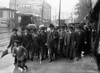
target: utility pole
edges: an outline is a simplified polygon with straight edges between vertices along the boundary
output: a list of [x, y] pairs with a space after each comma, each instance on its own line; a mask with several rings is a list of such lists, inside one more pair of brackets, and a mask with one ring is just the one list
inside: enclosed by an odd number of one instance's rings
[[61, 0], [59, 2], [59, 26], [60, 26], [61, 14]]

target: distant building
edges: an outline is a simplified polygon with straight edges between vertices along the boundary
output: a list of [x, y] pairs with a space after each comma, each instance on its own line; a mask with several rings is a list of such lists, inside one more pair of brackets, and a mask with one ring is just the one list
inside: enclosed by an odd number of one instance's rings
[[[0, 27], [8, 27], [12, 25], [9, 25], [10, 21], [12, 20], [13, 21], [15, 17], [15, 10], [8, 8], [0, 8]], [[14, 23], [12, 22], [11, 22], [12, 24]]]
[[[27, 14], [30, 14], [33, 15], [36, 19], [40, 20], [40, 23], [42, 18], [41, 17], [43, 17], [43, 21], [45, 24], [46, 22], [51, 21], [51, 6], [47, 2], [44, 2], [44, 0], [10, 0], [10, 5], [9, 5], [11, 9], [14, 9], [17, 10], [17, 13], [19, 13], [19, 14], [26, 14], [27, 15]], [[39, 24], [41, 24], [39, 23]]]

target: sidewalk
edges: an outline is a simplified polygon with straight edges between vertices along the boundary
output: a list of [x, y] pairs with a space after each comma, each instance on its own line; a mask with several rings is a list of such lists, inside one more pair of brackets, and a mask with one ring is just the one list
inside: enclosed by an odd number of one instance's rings
[[0, 59], [0, 73], [8, 73], [6, 72], [10, 73], [14, 73], [13, 72], [15, 66], [13, 65], [14, 61], [14, 59], [11, 54], [9, 54]]
[[[33, 62], [27, 62], [27, 64], [25, 65], [27, 65], [29, 69], [28, 72], [24, 72], [27, 73], [98, 73], [95, 62], [92, 57], [84, 57], [83, 59], [79, 61], [75, 61], [71, 62], [66, 59], [62, 59], [55, 61], [51, 63], [48, 63], [48, 60], [44, 60], [42, 63], [41, 65], [38, 60], [34, 60]], [[0, 73], [21, 73], [20, 70], [14, 68], [16, 67], [13, 65], [14, 59], [11, 54], [10, 54], [6, 56], [0, 60]]]
[[13, 73], [15, 67], [16, 66], [12, 65], [7, 68], [3, 70], [0, 70], [0, 73]]

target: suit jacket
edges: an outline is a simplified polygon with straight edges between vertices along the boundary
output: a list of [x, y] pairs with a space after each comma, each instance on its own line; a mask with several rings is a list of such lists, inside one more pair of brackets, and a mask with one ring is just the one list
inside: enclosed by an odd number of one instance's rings
[[66, 31], [65, 34], [64, 40], [64, 44], [66, 44], [66, 46], [69, 46], [70, 36], [70, 32]]
[[[81, 31], [77, 30], [75, 32], [75, 46], [77, 49], [80, 43], [81, 37]], [[84, 39], [84, 38], [83, 37], [83, 39]]]
[[14, 47], [13, 50], [13, 55], [14, 53], [17, 58], [17, 60], [24, 60], [27, 56], [27, 52], [26, 48], [22, 47], [24, 46], [20, 46], [18, 47]]
[[75, 56], [75, 32], [73, 32], [75, 31], [71, 32], [69, 45], [70, 46], [69, 50], [70, 48], [70, 58], [74, 58]]
[[44, 47], [47, 39], [47, 35], [46, 32], [43, 32], [38, 35], [38, 40], [39, 46], [43, 47], [43, 45]]
[[28, 33], [27, 35], [23, 35], [22, 38], [22, 42], [23, 46], [27, 49], [31, 46], [32, 42], [32, 35]]
[[10, 40], [9, 44], [7, 48], [11, 47], [12, 49], [14, 46], [14, 41], [17, 40], [21, 41], [21, 39], [19, 35], [17, 34], [15, 35], [13, 34], [10, 39]]
[[55, 37], [53, 36], [55, 35], [53, 30], [53, 32], [49, 31], [48, 33], [47, 31], [47, 46], [50, 47], [54, 45], [54, 39]]

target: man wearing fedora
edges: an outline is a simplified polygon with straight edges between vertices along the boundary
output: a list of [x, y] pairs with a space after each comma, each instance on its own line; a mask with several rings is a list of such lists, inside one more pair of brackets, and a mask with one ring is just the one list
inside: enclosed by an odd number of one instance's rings
[[49, 62], [52, 62], [53, 57], [54, 45], [54, 26], [55, 25], [51, 24], [49, 26], [50, 29], [47, 33], [47, 44], [48, 50]]

